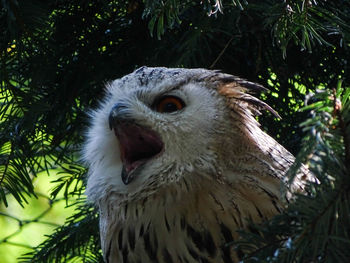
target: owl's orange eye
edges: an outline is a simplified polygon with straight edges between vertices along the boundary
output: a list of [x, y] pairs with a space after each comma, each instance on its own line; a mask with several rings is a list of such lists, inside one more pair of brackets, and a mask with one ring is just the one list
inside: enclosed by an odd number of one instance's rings
[[180, 98], [173, 96], [164, 96], [166, 97], [162, 97], [156, 104], [155, 107], [158, 112], [163, 113], [169, 113], [173, 112], [178, 111], [184, 108], [185, 104], [184, 103]]

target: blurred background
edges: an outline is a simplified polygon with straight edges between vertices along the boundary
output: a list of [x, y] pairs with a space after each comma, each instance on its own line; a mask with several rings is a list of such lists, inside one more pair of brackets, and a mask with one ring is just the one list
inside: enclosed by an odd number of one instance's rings
[[51, 171], [49, 178], [46, 173], [40, 173], [33, 181], [36, 197], [29, 198], [23, 208], [13, 197], [9, 196], [8, 201], [8, 208], [1, 204], [0, 207], [0, 238], [1, 242], [0, 249], [0, 253], [1, 257], [0, 262], [4, 263], [17, 262], [17, 258], [21, 255], [29, 252], [45, 240], [47, 236], [53, 233], [56, 228], [64, 224], [67, 217], [73, 214], [74, 208], [68, 206], [65, 199], [62, 194], [53, 201], [49, 195], [52, 186], [50, 182], [58, 178], [55, 171]]

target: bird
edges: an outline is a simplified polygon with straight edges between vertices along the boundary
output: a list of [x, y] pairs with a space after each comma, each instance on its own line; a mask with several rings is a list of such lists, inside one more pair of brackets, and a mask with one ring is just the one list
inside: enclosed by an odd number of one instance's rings
[[269, 112], [275, 117], [280, 115], [255, 95], [265, 91], [264, 86], [218, 70], [154, 67], [144, 66], [127, 75], [106, 84], [104, 97], [96, 108], [89, 112], [90, 123], [87, 129], [82, 154], [89, 169], [86, 188], [87, 199], [98, 208], [101, 245], [104, 261], [110, 263], [150, 262], [169, 263], [190, 263], [194, 262], [211, 263], [239, 262], [244, 255], [244, 251], [235, 250], [229, 245], [240, 239], [238, 229], [249, 229], [249, 223], [262, 223], [285, 209], [296, 191], [303, 191], [307, 171], [300, 171], [290, 186], [286, 173], [295, 160], [294, 156], [274, 139], [262, 130], [256, 117], [264, 111]]

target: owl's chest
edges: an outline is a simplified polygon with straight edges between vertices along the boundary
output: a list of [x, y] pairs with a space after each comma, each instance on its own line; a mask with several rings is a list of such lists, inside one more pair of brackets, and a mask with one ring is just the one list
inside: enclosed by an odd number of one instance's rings
[[233, 251], [230, 244], [239, 238], [237, 230], [246, 226], [247, 218], [257, 221], [262, 220], [259, 214], [266, 212], [257, 210], [267, 205], [262, 203], [268, 200], [260, 199], [261, 204], [255, 204], [229, 189], [223, 189], [219, 192], [198, 191], [196, 195], [192, 195], [171, 204], [165, 200], [151, 199], [139, 205], [129, 205], [117, 212], [124, 218], [115, 224], [111, 224], [101, 217], [101, 224], [107, 224], [111, 227], [101, 232], [101, 239], [106, 241], [104, 252], [107, 261], [111, 263], [142, 262], [208, 262], [223, 263], [239, 261], [239, 253]]

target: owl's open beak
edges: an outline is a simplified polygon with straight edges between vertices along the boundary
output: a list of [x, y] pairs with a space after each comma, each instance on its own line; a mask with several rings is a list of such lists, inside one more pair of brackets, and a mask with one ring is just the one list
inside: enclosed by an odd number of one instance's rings
[[127, 185], [133, 180], [136, 173], [145, 163], [151, 159], [156, 156], [162, 151], [163, 147], [163, 143], [159, 135], [155, 132], [151, 130], [141, 126], [128, 122], [119, 122], [113, 128], [117, 137], [119, 141], [121, 154], [121, 159], [123, 164], [123, 168], [121, 176], [123, 182]]

